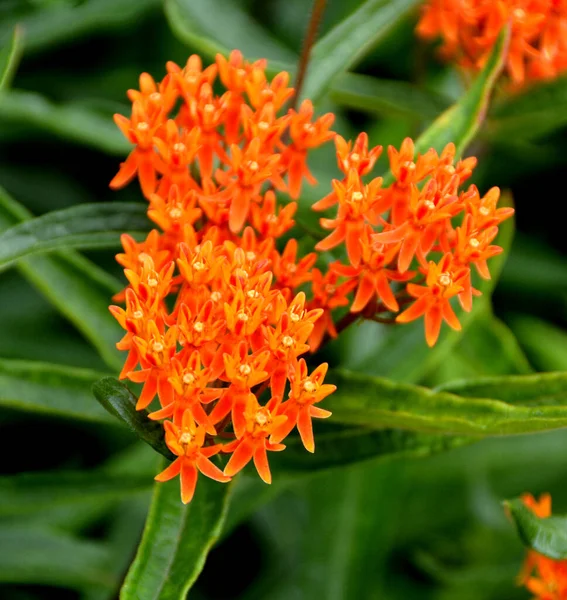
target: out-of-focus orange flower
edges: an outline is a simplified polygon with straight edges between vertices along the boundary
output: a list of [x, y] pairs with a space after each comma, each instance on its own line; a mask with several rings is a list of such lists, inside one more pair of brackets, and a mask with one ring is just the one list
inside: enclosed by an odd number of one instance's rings
[[511, 36], [506, 66], [508, 75], [515, 86], [520, 86], [531, 80], [552, 79], [567, 68], [567, 40], [565, 34], [567, 27], [567, 3], [563, 0], [468, 0], [464, 2], [457, 0], [427, 0], [423, 8], [421, 19], [417, 27], [417, 34], [426, 39], [441, 38], [440, 54], [447, 59], [456, 59], [464, 69], [480, 69], [485, 62], [499, 34], [507, 24], [511, 23]]
[[[565, 600], [567, 596], [567, 560], [555, 560], [545, 556], [533, 550], [528, 550], [527, 556], [519, 576], [519, 583], [527, 588], [534, 596], [534, 600]], [[537, 501], [531, 494], [523, 494], [522, 499], [526, 506], [531, 509], [538, 518], [546, 518], [551, 516], [551, 496], [543, 493]]]

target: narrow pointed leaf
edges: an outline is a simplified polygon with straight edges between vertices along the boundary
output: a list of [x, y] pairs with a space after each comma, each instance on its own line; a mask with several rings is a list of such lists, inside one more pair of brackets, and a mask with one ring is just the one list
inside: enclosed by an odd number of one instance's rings
[[111, 590], [116, 583], [115, 578], [104, 566], [108, 557], [108, 551], [101, 543], [82, 540], [63, 533], [31, 526], [24, 523], [11, 522], [0, 527], [0, 582], [18, 584], [38, 584], [69, 587], [73, 589], [84, 590], [94, 587], [103, 587]]
[[120, 235], [125, 232], [147, 231], [150, 227], [150, 222], [147, 217], [147, 206], [141, 203], [110, 202], [104, 203], [82, 204], [58, 211], [54, 211], [16, 225], [0, 233], [0, 271], [26, 256], [54, 251], [58, 249], [79, 248], [120, 248]]
[[[481, 395], [477, 397], [464, 397], [444, 391], [436, 391], [418, 386], [396, 383], [388, 380], [338, 370], [333, 372], [329, 380], [337, 385], [338, 390], [325, 401], [325, 407], [332, 411], [334, 422], [377, 428], [389, 427], [451, 434], [488, 436], [530, 433], [567, 427], [567, 374], [556, 374], [551, 378], [530, 375], [513, 377], [489, 378], [490, 387], [478, 387], [472, 382], [470, 387]], [[495, 392], [496, 399], [482, 394], [491, 390]], [[455, 386], [459, 393], [466, 385]], [[510, 398], [514, 403], [504, 401]]]
[[22, 29], [16, 26], [9, 41], [4, 44], [0, 50], [0, 92], [9, 87], [14, 75], [22, 53]]
[[94, 383], [92, 387], [95, 397], [109, 413], [121, 421], [138, 437], [151, 446], [158, 452], [170, 460], [174, 458], [165, 444], [163, 426], [159, 422], [148, 419], [148, 410], [136, 410], [137, 398], [127, 387], [114, 378], [106, 377]]
[[19, 90], [11, 90], [0, 97], [0, 125], [7, 123], [35, 129], [51, 134], [63, 139], [105, 152], [111, 155], [122, 156], [127, 154], [132, 147], [113, 123], [110, 112], [106, 115], [101, 114], [76, 103], [58, 104], [54, 103], [37, 93]]
[[200, 475], [194, 498], [188, 505], [181, 503], [178, 480], [155, 484], [154, 494], [143, 535], [136, 557], [128, 573], [120, 596], [122, 600], [183, 600], [203, 568], [207, 554], [220, 535], [226, 516], [231, 485], [218, 483]]
[[1, 359], [0, 364], [0, 405], [14, 409], [85, 421], [113, 424], [116, 422], [97, 404], [90, 393], [90, 388], [95, 381], [99, 380], [102, 374], [90, 370], [45, 363]]
[[553, 516], [546, 518], [539, 518], [527, 507], [521, 499], [514, 499], [503, 502], [512, 518], [523, 543], [531, 549], [550, 558], [557, 560], [567, 559], [567, 516]]
[[505, 64], [509, 42], [510, 34], [509, 28], [505, 28], [500, 35], [483, 69], [476, 78], [467, 93], [454, 105], [437, 118], [434, 122], [418, 139], [416, 143], [417, 151], [424, 152], [431, 148], [441, 151], [445, 145], [451, 142], [455, 144], [457, 151], [457, 156], [461, 155], [478, 132], [485, 119], [488, 109], [493, 88]]
[[531, 362], [539, 371], [567, 371], [567, 333], [563, 330], [547, 321], [530, 316], [517, 314], [506, 318], [509, 324]]
[[173, 32], [182, 40], [212, 58], [218, 53], [227, 55], [233, 49], [239, 49], [247, 59], [265, 58], [294, 64], [295, 55], [235, 3], [229, 0], [165, 0], [165, 12]]
[[536, 139], [548, 133], [556, 131], [567, 124], [567, 76], [564, 75], [553, 80], [528, 87], [524, 92], [508, 95], [506, 99], [495, 106], [489, 121], [488, 135], [497, 139]]
[[20, 24], [26, 36], [26, 52], [36, 52], [65, 41], [72, 40], [93, 32], [111, 30], [124, 25], [129, 25], [160, 4], [158, 0], [138, 0], [134, 3], [130, 0], [89, 0], [81, 3], [54, 2], [42, 3], [22, 3], [26, 10], [14, 10], [3, 16], [0, 26], [0, 45], [7, 43], [12, 29], [16, 23]]
[[302, 98], [309, 98], [314, 102], [318, 101], [330, 86], [334, 78], [351, 67], [382, 40], [386, 34], [419, 3], [415, 0], [366, 0], [356, 10], [318, 41], [313, 47], [307, 69], [307, 74], [304, 86], [301, 94]]
[[512, 375], [500, 377], [481, 377], [470, 380], [452, 382], [439, 387], [436, 391], [448, 392], [469, 398], [495, 398], [511, 405], [548, 406], [567, 407], [567, 373], [558, 372], [556, 373], [540, 373], [528, 375]]
[[333, 80], [330, 92], [331, 99], [341, 106], [370, 114], [405, 116], [421, 119], [434, 119], [449, 107], [449, 100], [440, 94], [422, 89], [410, 83], [403, 81], [379, 79], [371, 76], [349, 73], [344, 73]]
[[0, 477], [0, 516], [10, 516], [34, 513], [41, 509], [82, 504], [94, 501], [103, 503], [124, 498], [150, 489], [152, 481], [149, 477], [114, 473], [100, 469], [98, 470], [70, 472], [63, 471], [28, 473]]
[[[97, 350], [108, 366], [119, 371], [123, 362], [123, 356], [115, 347], [123, 333], [120, 327], [108, 310], [112, 295], [120, 289], [121, 283], [73, 250], [57, 252], [50, 256], [39, 256], [23, 259], [17, 266], [26, 279], [82, 333]], [[0, 188], [0, 231], [30, 218], [29, 212]]]
[[395, 429], [373, 429], [369, 426], [334, 426], [332, 430], [316, 433], [315, 438], [316, 449], [313, 454], [307, 452], [297, 437], [286, 438], [286, 450], [270, 456], [270, 462], [274, 467], [275, 472], [287, 473], [295, 475], [346, 466], [370, 460], [386, 460], [404, 458], [420, 458], [443, 452], [469, 443], [475, 439], [464, 436], [441, 435]]

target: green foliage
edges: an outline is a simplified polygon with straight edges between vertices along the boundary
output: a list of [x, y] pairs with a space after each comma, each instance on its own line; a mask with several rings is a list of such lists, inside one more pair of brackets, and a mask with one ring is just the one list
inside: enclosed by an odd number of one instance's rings
[[11, 39], [7, 45], [3, 46], [0, 50], [0, 92], [1, 92], [10, 85], [15, 73], [22, 51], [22, 32], [20, 28], [14, 28]]
[[47, 214], [14, 226], [0, 234], [0, 271], [25, 257], [34, 254], [39, 254], [67, 248], [95, 249], [100, 248], [120, 248], [119, 237], [122, 233], [132, 233], [146, 230], [150, 227], [146, 213], [148, 208], [140, 203], [115, 203], [109, 204], [98, 203], [94, 204], [84, 204], [59, 211], [53, 211]]
[[178, 482], [156, 483], [155, 489], [142, 540], [121, 592], [121, 598], [126, 599], [145, 600], [149, 599], [178, 600], [184, 598], [204, 566], [206, 555], [221, 533], [228, 506], [230, 484], [220, 485], [201, 476], [193, 501], [187, 505], [180, 503]]
[[358, 9], [342, 21], [329, 32], [317, 41], [312, 50], [306, 79], [302, 92], [302, 97], [309, 98], [314, 102], [318, 101], [332, 83], [335, 77], [350, 68], [374, 46], [384, 39], [391, 29], [397, 25], [398, 21], [406, 17], [407, 13], [417, 4], [417, 0], [396, 0], [392, 2], [385, 0], [365, 0]]
[[521, 499], [515, 499], [504, 502], [504, 506], [511, 516], [517, 529], [519, 536], [527, 547], [553, 559], [562, 560], [567, 558], [567, 517], [561, 516], [553, 516], [545, 518], [539, 518], [528, 508]]
[[158, 452], [171, 460], [173, 456], [165, 444], [163, 433], [163, 428], [161, 424], [148, 418], [148, 410], [140, 411], [136, 410], [137, 399], [131, 391], [117, 380], [111, 377], [105, 377], [93, 385], [93, 391], [96, 398], [107, 411], [119, 419], [139, 438], [150, 445]]
[[103, 423], [115, 423], [92, 398], [89, 388], [100, 378], [101, 374], [89, 370], [44, 363], [10, 360], [0, 360], [0, 405], [31, 412]]
[[[67, 597], [69, 593], [93, 600], [130, 599], [195, 597], [274, 598], [493, 600], [525, 598], [513, 585], [525, 552], [502, 511], [501, 499], [549, 490], [560, 515], [567, 505], [563, 476], [567, 446], [566, 276], [562, 220], [550, 217], [558, 197], [547, 192], [565, 176], [566, 77], [511, 93], [499, 79], [508, 43], [504, 32], [483, 70], [471, 81], [461, 82], [451, 66], [437, 66], [432, 53], [414, 40], [416, 0], [328, 2], [301, 96], [313, 99], [317, 113], [334, 111], [337, 131], [347, 138], [368, 130], [371, 144], [398, 144], [410, 134], [421, 152], [453, 142], [462, 156], [471, 148], [480, 161], [475, 181], [482, 193], [494, 184], [512, 188], [503, 203], [517, 205], [518, 235], [511, 220], [502, 225], [497, 242], [506, 252], [491, 261], [492, 281], [474, 281], [483, 294], [470, 314], [459, 313], [463, 332], [444, 331], [434, 350], [425, 346], [422, 322], [398, 327], [368, 323], [346, 331], [322, 352], [338, 390], [321, 404], [335, 413], [330, 420], [315, 422], [316, 453], [308, 454], [296, 433], [286, 439], [286, 452], [269, 454], [275, 484], [267, 486], [247, 469], [228, 486], [200, 477], [192, 504], [181, 505], [178, 481], [155, 485], [148, 515], [149, 494], [160, 454], [171, 460], [160, 425], [135, 409], [136, 395], [114, 378], [125, 361], [114, 345], [124, 335], [107, 308], [124, 284], [113, 258], [120, 232], [145, 233], [151, 228], [138, 194], [105, 189], [131, 147], [112, 122], [112, 113], [129, 114], [123, 98], [144, 70], [161, 79], [167, 59], [183, 65], [191, 53], [201, 54], [205, 64], [237, 47], [247, 59], [269, 58], [269, 74], [284, 69], [295, 74], [310, 11], [303, 0], [164, 0], [37, 0], [0, 6], [0, 151], [0, 215], [0, 438], [6, 459], [0, 478], [0, 596], [8, 600]], [[522, 540], [529, 547], [554, 558], [567, 558], [564, 516], [538, 520], [518, 499], [506, 504]], [[331, 144], [309, 159], [320, 185], [303, 190], [297, 217], [305, 235], [300, 244], [308, 249], [320, 232], [310, 204], [326, 195], [337, 172]], [[243, 561], [238, 573], [217, 568]], [[217, 544], [209, 573], [204, 561]]]
[[[338, 390], [328, 399], [326, 406], [333, 411], [335, 422], [372, 427], [388, 427], [464, 435], [509, 435], [549, 430], [567, 426], [567, 374], [534, 375], [476, 379], [471, 382], [462, 381], [445, 387], [443, 391], [433, 391], [422, 387], [396, 383], [388, 380], [337, 370], [328, 379], [337, 385]], [[463, 394], [466, 399], [455, 394]], [[456, 393], [451, 395], [447, 389]]]

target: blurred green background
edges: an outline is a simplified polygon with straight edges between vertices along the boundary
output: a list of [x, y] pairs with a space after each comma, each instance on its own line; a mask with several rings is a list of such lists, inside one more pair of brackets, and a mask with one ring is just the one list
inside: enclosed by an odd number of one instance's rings
[[[242, 479], [222, 540], [211, 554], [191, 598], [296, 599], [521, 599], [529, 595], [514, 584], [524, 551], [500, 506], [501, 499], [525, 492], [551, 491], [557, 511], [567, 513], [567, 434], [560, 432], [489, 440], [425, 459], [374, 460], [352, 467], [293, 477], [274, 469], [275, 483], [270, 489], [249, 477]], [[0, 95], [0, 185], [35, 216], [80, 203], [142, 199], [135, 185], [114, 193], [107, 186], [129, 148], [112, 122], [112, 113], [127, 114], [126, 89], [135, 88], [141, 71], [162, 78], [167, 59], [183, 64], [194, 51], [210, 63], [215, 46], [240, 48], [248, 58], [263, 56], [291, 65], [297, 58], [309, 16], [307, 0], [178, 0], [164, 3], [158, 0], [1, 0], [0, 5], [0, 49], [9, 43], [15, 23], [22, 25], [25, 51], [11, 88]], [[0, 597], [9, 600], [44, 598], [114, 598], [141, 535], [156, 466], [156, 455], [118, 427], [24, 411], [2, 387], [2, 376], [12, 372], [14, 359], [42, 361], [106, 372], [108, 368], [65, 310], [65, 283], [59, 289], [64, 300], [54, 300], [28, 265], [0, 273], [0, 452], [3, 457], [0, 481]], [[406, 369], [403, 359], [390, 368], [380, 346], [389, 334], [375, 324], [355, 329], [325, 353], [333, 364], [348, 359], [350, 366], [396, 379], [433, 386], [464, 377], [567, 370], [567, 287], [562, 180], [567, 164], [567, 82], [561, 80], [532, 91], [527, 108], [519, 97], [511, 110], [501, 88], [483, 131], [467, 151], [480, 159], [474, 182], [484, 191], [494, 184], [511, 190], [517, 211], [514, 243], [494, 295], [494, 315], [487, 304], [450, 353], [425, 368]], [[433, 49], [422, 45], [412, 34], [418, 13], [411, 9], [353, 70], [372, 79], [374, 97], [334, 89], [316, 108], [337, 114], [336, 131], [349, 138], [366, 129], [373, 144], [399, 144], [406, 135], [415, 136], [463, 92], [463, 81], [453, 68], [438, 64]], [[303, 209], [326, 192], [336, 172], [332, 146], [317, 153], [312, 163], [321, 185], [303, 195]], [[329, 0], [320, 31], [322, 36], [363, 3], [352, 0]], [[111, 250], [84, 252], [88, 258], [114, 276], [122, 277]], [[12, 224], [0, 211], [0, 230]], [[49, 492], [56, 484], [69, 494]], [[30, 503], [18, 503], [22, 489]]]

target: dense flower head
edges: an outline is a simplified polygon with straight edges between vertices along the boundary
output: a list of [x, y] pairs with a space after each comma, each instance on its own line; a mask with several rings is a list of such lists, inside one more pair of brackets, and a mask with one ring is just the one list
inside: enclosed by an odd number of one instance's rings
[[[417, 155], [413, 141], [407, 137], [398, 150], [390, 145], [387, 152], [394, 182], [386, 188], [381, 177], [372, 178], [371, 171], [381, 151], [380, 146], [369, 151], [365, 134], [361, 134], [354, 144], [336, 136], [338, 166], [344, 174], [342, 180], [333, 180], [333, 191], [313, 206], [316, 211], [337, 207], [335, 218], [320, 218], [321, 226], [331, 232], [315, 246], [320, 251], [339, 250], [344, 245], [344, 257], [331, 263], [325, 280], [318, 271], [312, 278], [313, 296], [312, 305], [325, 310], [312, 335], [311, 346], [315, 349], [324, 338], [323, 325], [328, 336], [336, 337], [338, 325], [334, 323], [331, 308], [350, 304], [350, 312], [368, 319], [384, 320], [380, 313], [396, 313], [409, 304], [396, 318], [397, 323], [405, 323], [424, 316], [426, 341], [431, 347], [437, 341], [443, 320], [456, 331], [461, 328], [450, 300], [456, 297], [465, 311], [471, 311], [473, 296], [481, 294], [472, 285], [472, 267], [483, 278], [490, 279], [487, 260], [503, 251], [492, 243], [498, 232], [498, 225], [513, 214], [513, 208], [498, 208], [499, 188], [493, 188], [483, 197], [474, 184], [463, 190], [460, 186], [470, 177], [476, 164], [474, 157], [456, 161], [454, 144], [448, 144], [440, 154], [432, 149]], [[348, 294], [354, 290], [351, 301]]]
[[[308, 151], [333, 138], [333, 114], [315, 117], [312, 104], [305, 100], [297, 110], [281, 110], [293, 93], [287, 72], [278, 74], [270, 83], [265, 76], [265, 60], [248, 64], [237, 50], [227, 59], [219, 55], [215, 64], [204, 69], [198, 56], [191, 56], [183, 68], [168, 62], [166, 77], [157, 84], [149, 74], [140, 76], [140, 89], [127, 92], [133, 106], [130, 119], [116, 114], [115, 121], [134, 148], [110, 184], [117, 189], [137, 176], [148, 203], [148, 217], [158, 226], [141, 243], [123, 234], [124, 252], [116, 256], [124, 268], [129, 287], [115, 298], [126, 307], [112, 306], [111, 311], [126, 332], [118, 347], [128, 353], [120, 377], [143, 385], [137, 409], [152, 408], [148, 418], [163, 421], [165, 442], [176, 460], [155, 478], [162, 482], [180, 475], [183, 502], [191, 501], [199, 473], [224, 483], [252, 460], [264, 482], [271, 482], [267, 453], [285, 448], [282, 442], [296, 426], [307, 450], [314, 452], [311, 418], [325, 418], [331, 414], [315, 405], [336, 388], [323, 382], [328, 365], [318, 365], [310, 374], [303, 356], [310, 348], [308, 340], [325, 309], [309, 306], [301, 287], [312, 280], [316, 253], [300, 255], [295, 238], [279, 245], [276, 241], [294, 226], [295, 201], [279, 205], [276, 192], [297, 199], [304, 179], [315, 182], [307, 165]], [[231, 454], [224, 471], [212, 461], [218, 453]], [[221, 83], [226, 90], [218, 96], [213, 90]]]
[[[525, 586], [533, 595], [534, 600], [567, 600], [567, 560], [555, 560], [545, 556], [533, 550], [529, 550], [519, 578], [519, 583]], [[551, 516], [551, 496], [543, 493], [537, 501], [531, 494], [523, 494], [522, 499], [526, 506], [539, 518], [546, 518]]]
[[[124, 268], [128, 285], [110, 309], [126, 333], [117, 347], [128, 353], [120, 377], [143, 385], [136, 408], [151, 410], [148, 418], [163, 421], [165, 442], [177, 459], [157, 478], [161, 481], [180, 475], [183, 502], [192, 499], [198, 473], [225, 482], [252, 460], [262, 480], [271, 482], [267, 453], [284, 449], [283, 441], [296, 427], [306, 449], [314, 452], [312, 418], [325, 418], [331, 414], [317, 405], [336, 389], [325, 382], [326, 363], [309, 369], [304, 357], [359, 318], [402, 323], [424, 316], [427, 344], [435, 344], [443, 320], [456, 330], [461, 327], [450, 302], [456, 297], [468, 312], [476, 295], [471, 276], [473, 264], [481, 277], [490, 278], [487, 260], [502, 250], [493, 244], [500, 223], [514, 210], [497, 206], [500, 191], [495, 187], [482, 197], [475, 186], [459, 189], [473, 171], [477, 159], [455, 160], [455, 146], [450, 144], [439, 154], [433, 149], [419, 155], [410, 139], [387, 152], [394, 181], [389, 187], [371, 173], [383, 150], [380, 146], [371, 148], [364, 132], [353, 143], [331, 132], [333, 114], [316, 117], [311, 102], [305, 99], [297, 110], [283, 108], [293, 93], [286, 72], [267, 80], [264, 60], [248, 64], [237, 50], [204, 69], [198, 56], [191, 56], [183, 68], [168, 62], [166, 77], [157, 84], [148, 73], [140, 76], [140, 90], [130, 90], [131, 119], [117, 115], [114, 119], [134, 148], [110, 184], [117, 189], [137, 176], [148, 203], [148, 217], [158, 226], [141, 243], [123, 234], [124, 251], [115, 257]], [[336, 209], [335, 217], [320, 218], [321, 227], [329, 233], [309, 253], [301, 250], [310, 244], [290, 236], [303, 180], [315, 182], [307, 164], [309, 151], [334, 138], [341, 178], [332, 181], [332, 192], [312, 206], [316, 210]], [[210, 458], [219, 453], [231, 454], [223, 473]], [[213, 91], [222, 84], [226, 90], [219, 95]]]
[[507, 73], [515, 86], [522, 85], [528, 80], [551, 79], [567, 69], [567, 2], [563, 0], [427, 0], [423, 7], [422, 15], [416, 31], [425, 39], [441, 38], [442, 44], [440, 50], [443, 57], [450, 59], [454, 58], [466, 69], [480, 69], [486, 60], [500, 32], [507, 23], [511, 23], [511, 39], [506, 65]]

